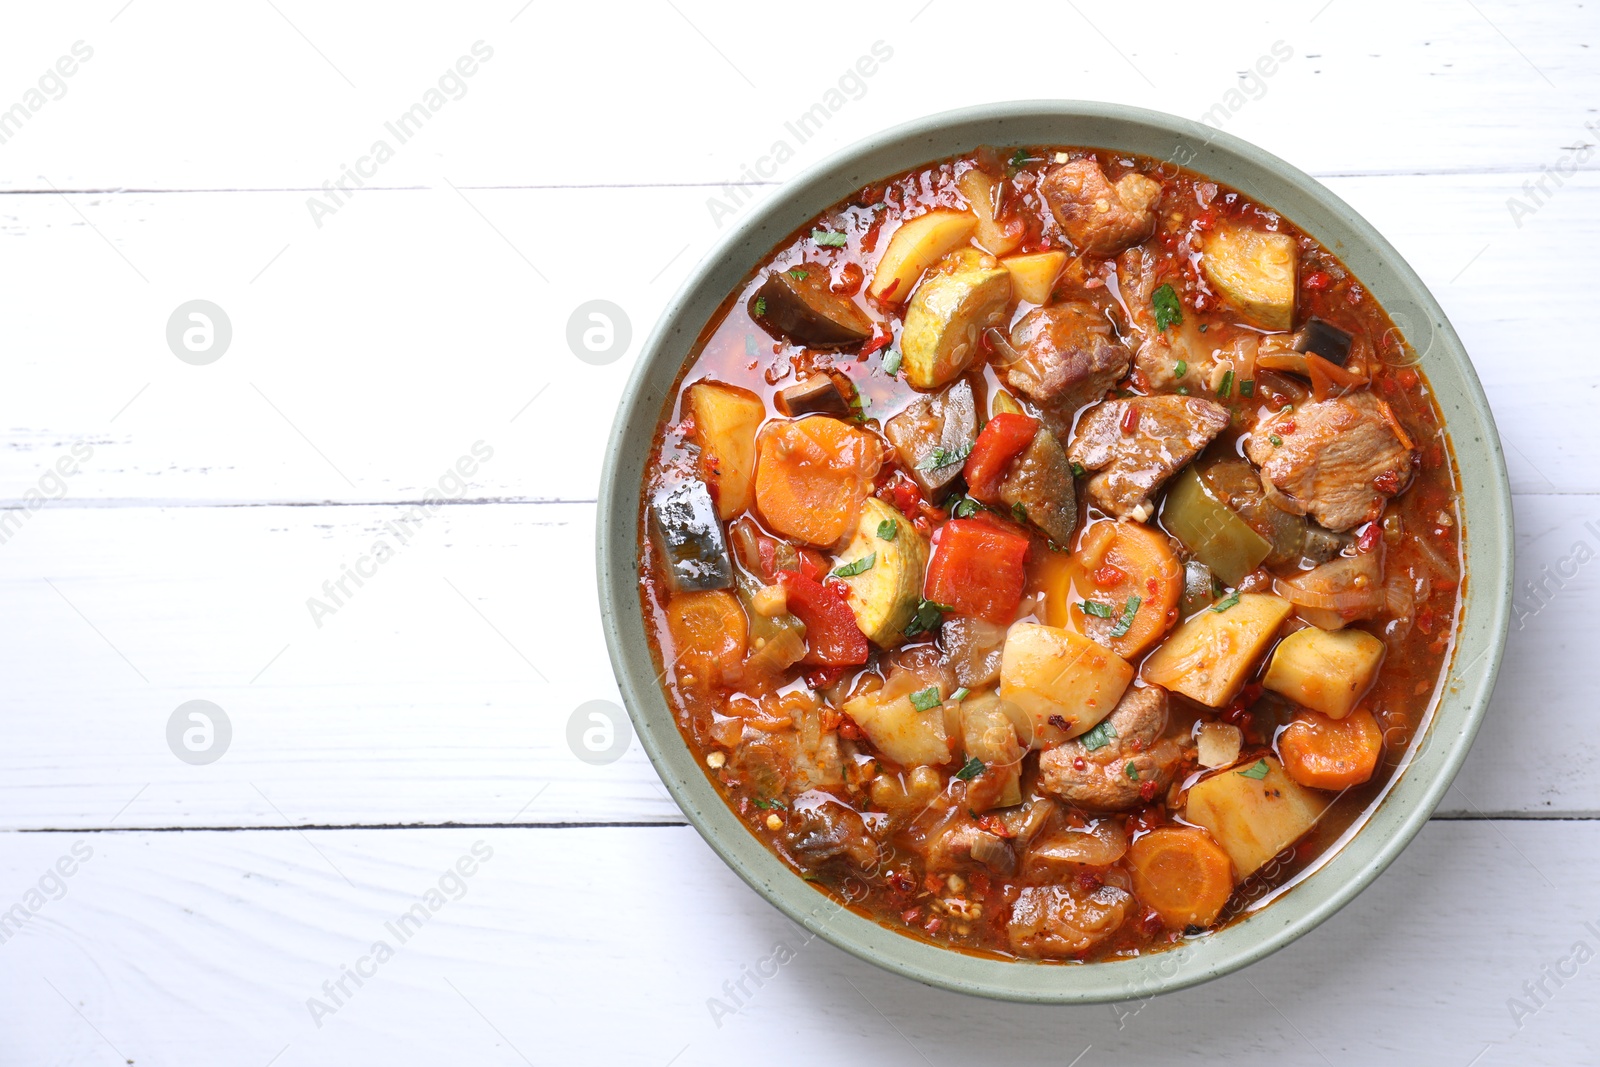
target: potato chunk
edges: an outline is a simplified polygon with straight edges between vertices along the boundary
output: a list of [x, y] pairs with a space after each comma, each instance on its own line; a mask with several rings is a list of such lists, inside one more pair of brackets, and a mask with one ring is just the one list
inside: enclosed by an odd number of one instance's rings
[[914, 672], [904, 671], [894, 675], [882, 689], [846, 702], [841, 709], [864, 731], [871, 742], [884, 756], [907, 767], [939, 765], [949, 762], [952, 758], [943, 700], [947, 696], [942, 685], [935, 686], [940, 701], [920, 711], [911, 696], [924, 693], [923, 682]]
[[[1144, 661], [1144, 679], [1212, 707], [1221, 707], [1234, 697], [1292, 609], [1288, 601], [1266, 594], [1235, 594], [1185, 621]], [[1224, 608], [1236, 595], [1237, 602]]]
[[1033, 748], [1049, 748], [1089, 731], [1114, 709], [1135, 674], [1132, 666], [1109, 650], [1084, 636], [1062, 628], [1020, 622], [1011, 627], [1002, 653], [1000, 695], [1029, 715]]
[[889, 648], [902, 642], [919, 600], [929, 550], [927, 541], [904, 515], [887, 503], [870, 496], [865, 499], [855, 535], [840, 557], [838, 572], [847, 589], [846, 599], [862, 632], [877, 646]]
[[975, 811], [1014, 806], [1022, 802], [1020, 783], [1022, 759], [1027, 750], [1018, 737], [1016, 729], [1002, 701], [993, 694], [968, 697], [960, 705], [963, 748], [968, 756], [976, 758], [986, 764], [983, 774], [969, 783], [967, 806]]
[[922, 273], [948, 253], [968, 243], [980, 221], [972, 212], [936, 209], [905, 222], [895, 231], [878, 263], [867, 292], [882, 303], [902, 303], [908, 298]]
[[1307, 832], [1327, 807], [1328, 801], [1304, 788], [1287, 775], [1277, 758], [1267, 757], [1247, 766], [1237, 766], [1209, 775], [1189, 789], [1184, 818], [1206, 829], [1228, 854], [1233, 864], [1236, 880], [1242, 881]]
[[746, 510], [753, 498], [756, 462], [756, 432], [765, 416], [765, 407], [761, 399], [749, 390], [706, 379], [692, 385], [685, 391], [686, 405], [694, 427], [694, 438], [700, 449], [699, 461], [702, 474], [716, 501], [718, 516], [725, 521]]
[[1015, 250], [1022, 242], [1024, 230], [1017, 219], [1010, 227], [998, 225], [993, 217], [996, 204], [995, 179], [981, 170], [973, 169], [962, 175], [957, 184], [978, 220], [975, 235], [976, 242], [984, 249], [995, 256], [1004, 256]]
[[1039, 305], [1048, 303], [1051, 291], [1067, 262], [1067, 253], [1057, 250], [1009, 256], [1000, 262], [1011, 273], [1014, 293], [1022, 300]]
[[1298, 703], [1335, 719], [1345, 718], [1367, 690], [1376, 676], [1385, 652], [1384, 642], [1366, 631], [1351, 629], [1332, 631], [1309, 627], [1291, 634], [1280, 643], [1274, 653], [1263, 682], [1264, 686]]
[[901, 339], [904, 377], [909, 384], [920, 389], [937, 389], [963, 372], [976, 356], [980, 334], [987, 327], [1004, 325], [1011, 296], [1011, 275], [994, 258], [973, 250], [961, 250], [944, 257], [917, 289], [907, 309]]
[[1258, 231], [1239, 226], [1220, 226], [1205, 242], [1202, 265], [1207, 277], [1246, 320], [1267, 330], [1288, 331], [1292, 326], [1297, 285], [1298, 254], [1294, 239], [1287, 234]]

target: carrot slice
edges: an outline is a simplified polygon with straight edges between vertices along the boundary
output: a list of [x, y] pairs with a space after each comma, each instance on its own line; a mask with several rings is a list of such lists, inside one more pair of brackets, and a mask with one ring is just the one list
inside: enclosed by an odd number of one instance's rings
[[737, 599], [725, 590], [682, 593], [672, 598], [667, 607], [667, 623], [674, 645], [680, 679], [686, 684], [719, 684], [738, 680], [748, 641], [747, 620]]
[[1370, 710], [1360, 708], [1339, 720], [1309, 709], [1302, 709], [1278, 736], [1278, 747], [1286, 771], [1299, 785], [1326, 790], [1342, 790], [1367, 782], [1374, 772], [1383, 749], [1383, 734]]
[[1172, 826], [1155, 829], [1135, 840], [1129, 848], [1128, 857], [1135, 893], [1140, 900], [1155, 911], [1169, 928], [1180, 929], [1190, 926], [1207, 927], [1214, 923], [1233, 892], [1233, 869], [1227, 853], [1203, 830], [1195, 827]]
[[1183, 567], [1165, 535], [1135, 521], [1096, 523], [1087, 528], [1067, 566], [1056, 571], [1047, 587], [1047, 611], [1049, 624], [1072, 628], [1109, 648], [1124, 659], [1131, 659], [1155, 643], [1175, 620], [1174, 612], [1183, 589]]
[[830, 416], [813, 416], [791, 421], [768, 422], [757, 438], [758, 456], [755, 488], [757, 508], [775, 532], [815, 545], [830, 547], [855, 528], [863, 501], [883, 461], [880, 446], [874, 437]]

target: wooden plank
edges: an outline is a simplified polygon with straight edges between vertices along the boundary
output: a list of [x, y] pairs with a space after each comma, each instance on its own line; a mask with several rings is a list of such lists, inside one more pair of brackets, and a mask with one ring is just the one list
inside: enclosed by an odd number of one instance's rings
[[[0, 582], [15, 625], [0, 651], [7, 684], [0, 706], [14, 727], [0, 755], [0, 828], [552, 822], [680, 821], [637, 744], [609, 766], [587, 765], [568, 746], [567, 721], [585, 701], [618, 699], [601, 638], [592, 574], [592, 505], [475, 505], [443, 507], [400, 544], [391, 529], [403, 507], [46, 508], [0, 548]], [[1600, 682], [1600, 666], [1583, 648], [1600, 582], [1600, 518], [1593, 496], [1519, 497], [1519, 573], [1543, 591], [1521, 594], [1522, 627], [1513, 629], [1496, 698], [1465, 770], [1444, 804], [1447, 814], [1600, 815], [1600, 783], [1586, 771], [1600, 756], [1593, 731], [1573, 728]], [[188, 766], [167, 747], [167, 721], [180, 704], [198, 698], [221, 705], [233, 725], [231, 748], [210, 766]], [[322, 583], [336, 580], [382, 537], [397, 550], [370, 578], [317, 626], [306, 603], [313, 596], [334, 607]]]
[[[158, 1063], [571, 1063], [717, 1064], [810, 1062], [822, 1047], [871, 1063], [988, 1062], [1003, 1048], [1007, 1063], [1166, 1064], [1177, 1047], [1199, 1060], [1254, 1065], [1313, 1063], [1565, 1064], [1589, 1061], [1600, 991], [1592, 962], [1573, 964], [1575, 945], [1600, 950], [1600, 916], [1589, 888], [1600, 875], [1600, 823], [1434, 822], [1372, 887], [1320, 928], [1266, 961], [1213, 983], [1148, 1002], [1078, 1008], [1010, 1006], [933, 990], [892, 976], [802, 933], [747, 888], [686, 828], [633, 829], [61, 834], [11, 836], [0, 864], [0, 903], [18, 903], [73, 846], [93, 852], [4, 946], [8, 991], [0, 1006], [9, 1063]], [[440, 908], [402, 942], [386, 929], [481, 843], [472, 876], [445, 882]], [[362, 962], [369, 975], [334, 1002], [321, 987]], [[748, 978], [782, 944], [794, 955], [758, 986]], [[1514, 1019], [1510, 998], [1535, 1005], [1523, 985], [1544, 982], [1532, 1013]], [[314, 997], [336, 1008], [317, 1025], [307, 1002]], [[370, 954], [381, 939], [395, 954], [376, 966]], [[713, 1000], [739, 1010], [713, 1017]]]
[[[14, 73], [4, 104], [37, 103], [3, 145], [8, 162], [0, 188], [319, 189], [385, 139], [394, 155], [366, 176], [382, 185], [506, 185], [734, 181], [782, 140], [795, 155], [774, 176], [783, 180], [837, 148], [914, 117], [995, 99], [1106, 98], [1214, 121], [1317, 173], [1537, 169], [1579, 139], [1600, 75], [1586, 48], [1597, 26], [1590, 9], [1495, 1], [1466, 12], [1452, 0], [1383, 6], [1349, 2], [1288, 8], [1262, 0], [1238, 5], [1230, 19], [1187, 21], [1180, 32], [1156, 32], [1141, 8], [1054, 9], [1026, 31], [1051, 47], [1051, 62], [1008, 62], [1003, 80], [948, 76], [990, 58], [975, 55], [965, 9], [911, 0], [870, 10], [837, 0], [811, 6], [806, 19], [774, 18], [732, 3], [699, 0], [631, 9], [621, 17], [602, 4], [534, 8], [514, 1], [431, 12], [427, 19], [374, 20], [370, 4], [326, 10], [302, 3], [270, 5], [245, 13], [117, 3], [29, 14], [29, 29], [0, 44], [0, 62]], [[72, 76], [31, 101], [24, 95], [79, 40], [94, 51]], [[470, 77], [438, 85], [479, 40], [494, 53]], [[419, 102], [434, 107], [404, 141], [386, 127]], [[821, 117], [803, 139], [788, 126], [819, 104]], [[600, 63], [578, 69], [553, 54], [552, 43]], [[879, 43], [880, 61], [864, 79], [855, 65]]]
[[[298, 193], [6, 197], [8, 255], [0, 257], [0, 285], [12, 297], [0, 327], [0, 505], [17, 502], [75, 442], [93, 452], [65, 489], [72, 499], [103, 501], [386, 501], [421, 498], [476, 441], [496, 451], [473, 479], [472, 494], [501, 499], [593, 499], [616, 400], [644, 337], [678, 284], [716, 237], [699, 206], [704, 190], [499, 190], [473, 193], [471, 206], [448, 190], [375, 193], [350, 205], [319, 231], [309, 225]], [[1560, 278], [1583, 278], [1600, 269], [1600, 176], [1585, 173], [1517, 228], [1504, 205], [1522, 179], [1504, 176], [1349, 178], [1330, 183], [1385, 230], [1433, 288], [1465, 340], [1495, 407], [1518, 491], [1600, 492], [1600, 475], [1588, 458], [1600, 452], [1600, 422], [1588, 416], [1600, 372], [1573, 358], [1566, 338], [1584, 336], [1586, 306]], [[166, 346], [166, 323], [179, 304], [199, 297], [218, 303], [233, 322], [229, 351], [207, 367], [181, 363]], [[605, 367], [582, 363], [566, 345], [567, 322], [580, 303], [599, 298], [621, 305], [634, 337], [626, 356]], [[656, 239], [640, 244], [641, 220], [672, 221], [644, 227]]]

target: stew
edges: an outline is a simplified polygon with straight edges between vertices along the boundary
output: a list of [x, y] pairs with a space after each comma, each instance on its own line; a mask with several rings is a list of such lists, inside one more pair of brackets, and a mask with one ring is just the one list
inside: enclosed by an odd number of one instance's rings
[[1287, 218], [1206, 177], [1149, 159], [1087, 148], [981, 149], [867, 186], [790, 237], [731, 295], [701, 336], [659, 425], [641, 516], [641, 599], [669, 701], [687, 743], [748, 829], [799, 874], [881, 924], [952, 949], [999, 956], [1082, 961], [1138, 954], [1204, 935], [1266, 902], [1315, 866], [1378, 799], [1425, 727], [1451, 653], [1465, 575], [1453, 455], [1417, 355], [1356, 276]]

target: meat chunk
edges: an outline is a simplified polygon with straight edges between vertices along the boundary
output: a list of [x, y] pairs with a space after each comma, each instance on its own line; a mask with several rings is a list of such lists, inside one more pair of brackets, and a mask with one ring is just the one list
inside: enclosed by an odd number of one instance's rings
[[1409, 482], [1412, 469], [1412, 446], [1382, 400], [1365, 390], [1284, 410], [1257, 426], [1246, 447], [1248, 457], [1260, 467], [1263, 486], [1276, 504], [1294, 514], [1309, 514], [1326, 529], [1339, 532], [1379, 517], [1386, 501]]
[[1035, 957], [1060, 957], [1081, 955], [1113, 935], [1123, 923], [1133, 902], [1132, 894], [1112, 884], [1103, 884], [1091, 889], [1074, 880], [1064, 885], [1032, 886], [1023, 888], [1013, 907], [1008, 927], [1008, 936], [1012, 950], [1020, 955]]
[[977, 864], [987, 867], [995, 873], [1005, 875], [1013, 873], [1016, 867], [1016, 853], [1010, 841], [980, 828], [968, 818], [952, 822], [931, 841], [926, 861], [929, 870], [952, 870], [966, 864]]
[[1229, 411], [1220, 405], [1204, 399], [1169, 395], [1107, 400], [1083, 415], [1068, 452], [1069, 459], [1088, 471], [1098, 472], [1086, 483], [1090, 494], [1101, 507], [1118, 518], [1148, 518], [1150, 494], [1174, 473], [1183, 467], [1230, 423]]
[[1069, 462], [1055, 435], [1047, 427], [1040, 427], [1030, 444], [1013, 463], [1009, 472], [998, 488], [1001, 501], [1041, 530], [1058, 545], [1069, 546], [1077, 521], [1075, 484]]
[[1047, 421], [1058, 434], [1067, 434], [1076, 410], [1099, 399], [1128, 372], [1131, 360], [1129, 351], [1117, 341], [1107, 317], [1090, 304], [1076, 302], [1036, 308], [1024, 315], [1011, 330], [1010, 343], [1017, 357], [1000, 370], [1008, 386], [1029, 398], [1045, 412]]
[[839, 858], [860, 870], [871, 869], [879, 860], [879, 844], [858, 811], [824, 793], [811, 793], [796, 799], [781, 836], [781, 845], [809, 867]]
[[1149, 237], [1156, 226], [1156, 206], [1162, 191], [1160, 184], [1140, 174], [1128, 173], [1112, 185], [1094, 159], [1081, 159], [1054, 167], [1041, 182], [1041, 191], [1056, 220], [1080, 252], [1092, 255], [1111, 256]]
[[1071, 804], [1092, 810], [1123, 811], [1167, 790], [1182, 752], [1176, 743], [1162, 738], [1167, 725], [1167, 691], [1156, 686], [1128, 689], [1111, 714], [1096, 730], [1044, 752], [1040, 758], [1039, 787]]

